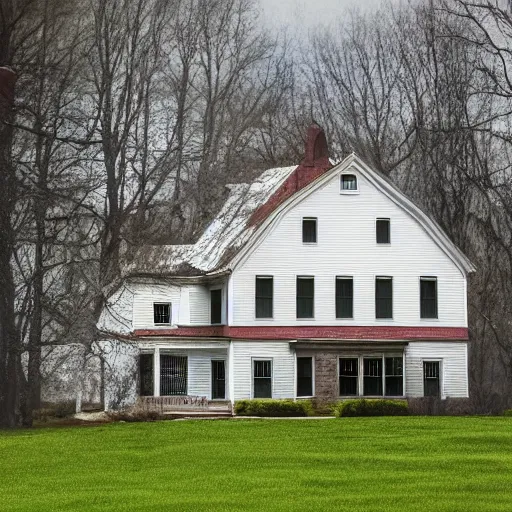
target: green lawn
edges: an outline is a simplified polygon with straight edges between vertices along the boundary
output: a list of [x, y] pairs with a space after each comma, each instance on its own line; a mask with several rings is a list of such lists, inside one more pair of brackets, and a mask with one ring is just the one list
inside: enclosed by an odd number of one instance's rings
[[113, 424], [97, 427], [50, 428], [0, 433], [0, 510], [75, 511], [122, 510], [152, 511], [157, 510], [328, 510], [457, 511], [512, 510], [512, 418], [399, 417], [395, 418], [354, 418], [319, 420], [172, 421], [141, 424]]

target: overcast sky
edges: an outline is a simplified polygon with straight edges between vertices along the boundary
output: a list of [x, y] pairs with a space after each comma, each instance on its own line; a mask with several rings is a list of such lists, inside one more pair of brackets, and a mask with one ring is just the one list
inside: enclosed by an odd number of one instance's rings
[[356, 7], [364, 9], [370, 9], [375, 8], [380, 4], [380, 0], [260, 0], [262, 7], [264, 16], [270, 24], [298, 26], [302, 25], [310, 27], [320, 23], [328, 24], [342, 15], [347, 8]]

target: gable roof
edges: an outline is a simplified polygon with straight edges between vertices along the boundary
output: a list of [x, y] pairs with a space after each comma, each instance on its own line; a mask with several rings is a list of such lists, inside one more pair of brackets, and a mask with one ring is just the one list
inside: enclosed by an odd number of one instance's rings
[[306, 147], [306, 157], [299, 166], [284, 167], [267, 170], [251, 183], [228, 185], [230, 193], [222, 208], [195, 244], [146, 246], [127, 252], [124, 256], [122, 273], [126, 277], [134, 276], [145, 277], [188, 277], [213, 276], [231, 270], [242, 261], [265, 236], [269, 227], [287, 211], [338, 173], [351, 169], [356, 170], [390, 199], [413, 217], [464, 274], [472, 272], [476, 269], [469, 260], [448, 237], [439, 225], [409, 199], [386, 176], [368, 167], [354, 152], [334, 167], [328, 159], [324, 133], [316, 124], [309, 129]]

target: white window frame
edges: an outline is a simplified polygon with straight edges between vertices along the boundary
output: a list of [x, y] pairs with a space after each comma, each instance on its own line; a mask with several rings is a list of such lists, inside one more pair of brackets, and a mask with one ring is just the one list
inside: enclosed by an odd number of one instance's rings
[[[337, 383], [338, 397], [342, 399], [357, 398], [372, 398], [395, 399], [402, 399], [406, 397], [406, 378], [405, 353], [389, 352], [390, 353], [385, 352], [383, 353], [365, 353], [337, 354]], [[379, 357], [382, 361], [382, 383], [383, 395], [364, 395], [364, 359], [378, 359]], [[340, 365], [339, 361], [342, 359], [358, 359], [358, 381], [357, 385], [358, 395], [340, 395], [339, 381], [340, 377]], [[403, 394], [389, 396], [385, 394], [386, 386], [385, 358], [397, 358], [402, 357], [402, 362]]]
[[[374, 226], [375, 228], [375, 245], [381, 247], [386, 247], [391, 246], [392, 241], [391, 224], [391, 218], [389, 217], [376, 217]], [[389, 242], [383, 243], [381, 243], [377, 242], [377, 222], [380, 221], [385, 221], [387, 220], [389, 224]]]
[[[383, 322], [393, 322], [395, 317], [395, 280], [394, 276], [387, 274], [379, 274], [374, 276], [374, 317], [375, 321], [380, 323]], [[377, 279], [387, 280], [391, 280], [392, 284], [392, 316], [387, 318], [377, 318], [376, 293]]]
[[[355, 318], [355, 280], [354, 276], [345, 274], [343, 275], [335, 275], [334, 278], [334, 317], [336, 321], [341, 322], [347, 321], [348, 322], [353, 322]], [[336, 288], [338, 280], [352, 280], [352, 293], [353, 291], [352, 300], [352, 317], [340, 317], [342, 318], [337, 317], [336, 308]]]
[[[158, 302], [153, 302], [153, 325], [156, 327], [171, 326], [172, 324], [172, 304], [171, 302], [161, 301], [156, 301]], [[156, 323], [154, 322], [155, 310], [155, 306], [157, 306], [158, 305], [168, 305], [169, 307], [169, 322], [167, 323]]]
[[[313, 398], [316, 396], [315, 381], [315, 355], [297, 355], [297, 352], [295, 355], [295, 399], [304, 399]], [[298, 388], [297, 384], [298, 378], [298, 370], [297, 359], [300, 358], [311, 358], [312, 362], [312, 396], [298, 396]]]
[[[360, 193], [359, 181], [359, 177], [357, 173], [352, 171], [346, 171], [348, 172], [344, 172], [339, 175], [339, 184], [340, 194], [345, 195], [356, 195]], [[352, 190], [349, 190], [343, 189], [343, 176], [354, 176], [356, 179], [356, 189]]]
[[254, 363], [257, 361], [270, 361], [271, 365], [270, 367], [271, 369], [271, 394], [270, 399], [274, 398], [274, 369], [273, 358], [269, 357], [253, 357], [251, 360], [251, 399], [255, 399], [254, 394], [254, 378], [255, 380], [254, 371], [254, 367], [255, 367]]
[[427, 358], [421, 358], [421, 371], [422, 393], [422, 397], [425, 397], [424, 380], [425, 376], [424, 375], [424, 362], [439, 362], [439, 383], [440, 391], [439, 398], [444, 400], [447, 397], [444, 393], [444, 369], [443, 358]]
[[[214, 286], [210, 288], [209, 289], [209, 324], [212, 325], [218, 326], [219, 325], [224, 325], [225, 323], [225, 314], [224, 287], [221, 285], [217, 286]], [[221, 319], [220, 323], [212, 323], [211, 312], [211, 292], [217, 290], [221, 290]]]
[[[318, 229], [319, 225], [318, 224], [318, 218], [316, 217], [312, 217], [306, 216], [308, 217], [302, 217], [301, 220], [301, 228], [302, 244], [306, 246], [313, 246], [318, 245], [319, 232]], [[314, 242], [304, 242], [303, 237], [303, 225], [304, 221], [315, 221], [315, 229], [316, 241]]]
[[[310, 321], [315, 319], [316, 309], [316, 297], [317, 293], [316, 286], [316, 277], [313, 275], [307, 275], [301, 274], [295, 276], [295, 320], [300, 322], [305, 321]], [[298, 279], [313, 279], [313, 288], [314, 292], [313, 299], [313, 317], [298, 317], [297, 314], [297, 291], [298, 286], [297, 285]]]
[[[440, 321], [439, 318], [439, 281], [438, 276], [424, 275], [418, 276], [418, 297], [419, 301], [418, 308], [418, 317], [421, 322], [433, 322], [435, 323]], [[428, 280], [436, 282], [436, 303], [437, 317], [433, 318], [423, 318], [421, 315], [421, 284], [422, 280], [428, 281]]]
[[[273, 321], [275, 316], [275, 276], [267, 274], [256, 274], [254, 278], [254, 292], [253, 294], [254, 300], [253, 317], [254, 321], [258, 322]], [[256, 282], [258, 278], [265, 279], [272, 279], [272, 317], [258, 317], [256, 314]]]
[[[228, 365], [227, 358], [223, 357], [212, 357], [210, 360], [210, 399], [213, 401], [224, 401], [229, 400], [229, 395], [228, 397], [229, 392], [228, 377]], [[215, 361], [224, 361], [225, 381], [225, 399], [213, 399], [213, 382], [212, 367], [212, 363]]]

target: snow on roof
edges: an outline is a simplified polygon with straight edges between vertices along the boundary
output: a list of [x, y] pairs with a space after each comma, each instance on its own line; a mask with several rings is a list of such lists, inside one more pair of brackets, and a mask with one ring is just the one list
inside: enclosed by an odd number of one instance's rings
[[228, 185], [230, 192], [226, 201], [220, 211], [195, 244], [187, 245], [175, 245], [145, 246], [125, 258], [123, 272], [124, 276], [137, 275], [172, 275], [177, 276], [206, 274], [222, 268], [229, 260], [234, 253], [244, 245], [256, 228], [255, 224], [249, 226], [248, 222], [254, 212], [265, 203], [298, 166], [291, 166], [266, 170], [253, 183], [247, 183]]

